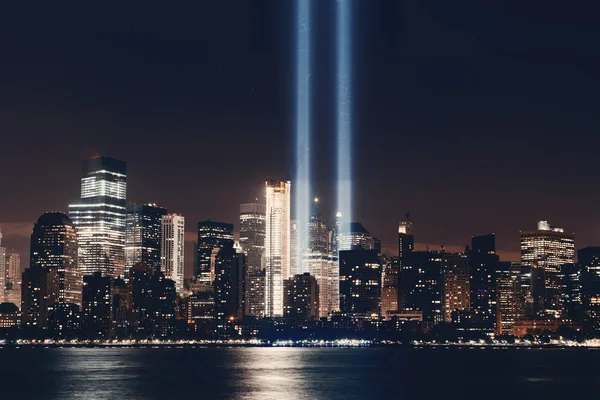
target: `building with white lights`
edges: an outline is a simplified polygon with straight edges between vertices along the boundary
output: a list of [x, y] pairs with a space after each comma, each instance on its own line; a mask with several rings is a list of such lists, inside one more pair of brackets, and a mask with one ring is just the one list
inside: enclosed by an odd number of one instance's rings
[[283, 280], [290, 278], [291, 234], [290, 205], [290, 195], [291, 181], [266, 180], [266, 219], [265, 250], [266, 265], [265, 276], [265, 317], [283, 317]]
[[575, 248], [574, 235], [571, 233], [565, 233], [563, 229], [550, 226], [547, 221], [539, 221], [537, 230], [521, 232], [521, 263], [523, 267], [531, 267], [535, 266], [543, 268], [545, 275], [545, 290], [544, 303], [545, 309], [559, 311], [561, 308], [561, 274], [562, 266], [575, 263]]
[[89, 275], [99, 271], [103, 276], [123, 277], [125, 270], [126, 194], [126, 162], [108, 157], [99, 157], [83, 161], [83, 176], [81, 180], [81, 198], [79, 202], [69, 206], [69, 215], [76, 227], [78, 232], [79, 252], [78, 263], [83, 275]]
[[0, 299], [3, 299], [4, 296], [5, 286], [6, 257], [6, 248], [5, 248], [1, 246], [2, 242], [2, 233], [0, 229]]
[[246, 255], [246, 291], [245, 314], [262, 317], [264, 313], [265, 296], [264, 291], [265, 245], [266, 221], [265, 216], [266, 212], [266, 208], [264, 204], [256, 203], [248, 203], [240, 205], [240, 234], [239, 241]]
[[164, 274], [166, 279], [174, 280], [175, 284], [175, 288], [177, 293], [183, 294], [184, 284], [184, 251], [185, 229], [185, 219], [182, 215], [176, 214], [169, 214], [162, 217], [162, 234], [161, 257], [161, 270]]
[[134, 205], [127, 205], [126, 228], [125, 263], [125, 277], [128, 278], [131, 267], [141, 262], [152, 267], [155, 271], [161, 268], [162, 223], [162, 217], [167, 214], [167, 210], [154, 204]]

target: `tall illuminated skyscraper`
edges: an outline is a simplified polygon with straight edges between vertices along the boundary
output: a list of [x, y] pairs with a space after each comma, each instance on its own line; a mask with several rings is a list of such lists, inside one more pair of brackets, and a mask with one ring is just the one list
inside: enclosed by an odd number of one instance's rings
[[126, 183], [126, 162], [108, 157], [99, 157], [83, 161], [83, 176], [81, 180], [81, 199], [79, 203], [69, 205], [69, 215], [77, 229], [79, 245], [79, 267], [84, 276], [99, 271], [103, 276], [123, 277], [125, 270]]
[[564, 264], [575, 264], [575, 252], [574, 235], [569, 233], [565, 233], [563, 229], [550, 226], [547, 221], [539, 221], [537, 231], [521, 232], [521, 262], [522, 266], [527, 267], [537, 266], [543, 268], [545, 272], [545, 288], [544, 305], [546, 310], [560, 311], [562, 307], [561, 303], [561, 269]]
[[126, 230], [125, 263], [125, 277], [128, 278], [131, 267], [136, 264], [141, 262], [152, 267], [155, 271], [160, 269], [161, 265], [162, 223], [162, 217], [167, 214], [167, 210], [154, 204], [147, 204], [143, 205], [127, 205]]
[[68, 216], [59, 212], [51, 212], [41, 215], [35, 224], [31, 235], [30, 248], [30, 268], [44, 268], [47, 272], [48, 286], [48, 304], [51, 308], [56, 304], [75, 304], [81, 308], [82, 302], [82, 272], [77, 263], [78, 259], [78, 246], [77, 233], [74, 224]]
[[182, 215], [176, 214], [169, 214], [162, 217], [162, 234], [161, 257], [162, 266], [161, 270], [164, 274], [166, 279], [174, 280], [175, 284], [176, 293], [183, 293], [184, 283], [184, 251], [185, 229], [185, 219]]
[[409, 255], [414, 249], [414, 237], [412, 233], [412, 222], [410, 219], [410, 215], [407, 211], [402, 219], [399, 224], [398, 231], [398, 237], [399, 263], [400, 269], [402, 266], [402, 261], [404, 260], [406, 264], [406, 259]]
[[308, 273], [316, 278], [319, 289], [319, 308], [318, 313], [319, 317], [326, 317], [333, 312], [339, 311], [339, 270], [337, 253], [334, 254], [330, 252], [329, 233], [325, 220], [319, 210], [319, 200], [315, 197], [313, 205], [314, 209], [308, 225], [309, 239], [308, 247], [302, 255], [301, 262], [297, 274]]
[[245, 315], [264, 316], [264, 310], [265, 298], [264, 289], [265, 245], [266, 221], [265, 219], [266, 209], [264, 204], [256, 203], [249, 203], [240, 205], [240, 244], [246, 254], [246, 268], [247, 272], [246, 281], [246, 292]]
[[291, 181], [266, 180], [266, 230], [265, 243], [266, 263], [265, 286], [265, 317], [283, 317], [283, 280], [290, 277], [291, 224], [290, 215], [290, 195]]

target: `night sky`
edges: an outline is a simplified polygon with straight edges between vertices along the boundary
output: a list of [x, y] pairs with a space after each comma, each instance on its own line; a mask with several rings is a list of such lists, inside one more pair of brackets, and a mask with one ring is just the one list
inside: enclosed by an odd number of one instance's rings
[[[35, 220], [46, 210], [66, 210], [79, 196], [82, 160], [99, 153], [128, 161], [128, 201], [157, 203], [185, 215], [189, 239], [186, 264], [191, 267], [193, 234], [197, 220], [210, 219], [237, 223], [239, 204], [261, 195], [265, 178], [289, 179], [293, 176], [294, 80], [293, 2], [288, 0], [193, 1], [186, 5], [164, 2], [111, 6], [104, 2], [65, 7], [53, 2], [2, 5], [0, 12], [0, 221], [7, 246], [21, 251], [23, 268], [28, 265], [29, 235]], [[445, 245], [451, 251], [461, 250], [473, 235], [495, 232], [500, 253], [504, 260], [518, 260], [519, 230], [533, 229], [539, 218], [576, 233], [577, 247], [600, 244], [600, 188], [598, 184], [600, 131], [600, 91], [597, 10], [570, 3], [503, 1], [393, 1], [355, 0], [354, 53], [355, 219], [383, 241], [384, 248], [394, 253], [398, 220], [406, 210], [412, 214], [416, 239], [421, 247]], [[334, 210], [335, 120], [334, 0], [314, 0], [314, 36], [314, 184], [328, 218]]]

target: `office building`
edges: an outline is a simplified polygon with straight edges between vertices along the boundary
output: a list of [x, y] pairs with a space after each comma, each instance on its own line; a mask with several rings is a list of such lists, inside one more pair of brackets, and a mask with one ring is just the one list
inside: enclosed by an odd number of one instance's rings
[[470, 295], [473, 323], [480, 329], [492, 332], [496, 329], [497, 323], [497, 297], [496, 274], [498, 266], [499, 258], [496, 253], [495, 238], [495, 234], [487, 234], [489, 235], [476, 236], [472, 238], [470, 251], [468, 251], [470, 271]]
[[581, 267], [581, 296], [582, 306], [585, 311], [586, 317], [590, 322], [592, 327], [597, 331], [600, 330], [600, 247], [587, 247], [578, 250], [577, 255], [578, 263]]
[[15, 304], [20, 310], [21, 304], [21, 281], [22, 275], [21, 271], [20, 254], [13, 251], [8, 251], [5, 258], [4, 291], [4, 302]]
[[339, 252], [339, 273], [340, 311], [344, 314], [361, 318], [369, 318], [373, 316], [378, 316], [380, 312], [381, 280], [382, 267], [380, 258], [375, 250], [356, 249], [354, 250], [343, 250]]
[[127, 205], [126, 226], [125, 263], [125, 278], [129, 279], [129, 271], [132, 266], [140, 262], [150, 266], [155, 270], [161, 269], [162, 222], [162, 217], [167, 214], [167, 210], [154, 204], [145, 204], [143, 205]]
[[240, 244], [246, 254], [246, 295], [245, 314], [260, 317], [264, 316], [264, 306], [265, 302], [264, 293], [264, 276], [265, 260], [266, 208], [264, 204], [256, 203], [249, 203], [240, 205]]
[[383, 269], [382, 276], [381, 303], [381, 313], [384, 317], [388, 312], [399, 310], [398, 303], [398, 257], [387, 257], [382, 260]]
[[283, 317], [283, 280], [290, 276], [290, 257], [291, 245], [290, 194], [291, 182], [268, 180], [266, 184], [266, 225], [265, 248], [266, 263], [265, 280], [265, 317]]
[[339, 246], [339, 250], [352, 250], [356, 249], [371, 250], [375, 249], [375, 243], [374, 239], [366, 228], [359, 222], [351, 222], [349, 225], [350, 229], [349, 234], [345, 235], [340, 235], [339, 238], [340, 242]]
[[407, 211], [402, 219], [399, 224], [398, 231], [398, 248], [399, 252], [398, 255], [399, 265], [401, 269], [403, 260], [410, 255], [410, 254], [414, 249], [414, 236], [412, 233], [412, 222], [410, 219], [410, 215]]
[[512, 335], [514, 323], [525, 318], [525, 308], [524, 310], [525, 301], [521, 289], [521, 277], [522, 269], [520, 264], [511, 262], [498, 262], [496, 269], [497, 312], [497, 322], [496, 333], [502, 335]]
[[162, 223], [161, 270], [164, 274], [166, 279], [174, 280], [177, 293], [183, 294], [184, 286], [184, 253], [185, 231], [185, 218], [179, 214], [169, 214], [162, 217]]
[[77, 229], [79, 248], [78, 264], [82, 275], [89, 275], [99, 271], [103, 276], [123, 277], [125, 270], [126, 190], [126, 162], [107, 157], [98, 157], [83, 161], [83, 176], [81, 180], [81, 200], [77, 203], [69, 206], [69, 215]]
[[39, 217], [32, 231], [30, 243], [30, 266], [42, 268], [48, 271], [49, 287], [49, 300], [50, 307], [56, 303], [62, 304], [67, 303], [74, 304], [81, 308], [82, 302], [82, 270], [78, 265], [78, 236], [74, 224], [68, 216], [59, 212], [48, 212]]
[[6, 282], [5, 283], [6, 267], [6, 248], [2, 246], [2, 232], [0, 228], [0, 301], [4, 298]]
[[198, 238], [196, 252], [196, 263], [194, 277], [203, 284], [212, 284], [214, 280], [214, 272], [210, 267], [210, 260], [213, 249], [223, 247], [224, 244], [233, 239], [233, 224], [207, 220], [198, 222]]
[[214, 283], [214, 297], [217, 322], [222, 327], [225, 322], [241, 319], [244, 315], [246, 267], [246, 257], [243, 252], [239, 252], [234, 246], [233, 240], [228, 240], [222, 247], [214, 249], [213, 264], [213, 268], [215, 276]]
[[22, 273], [22, 303], [21, 307], [22, 325], [26, 331], [39, 332], [47, 327], [48, 317], [48, 312], [50, 305], [49, 301], [50, 287], [48, 277], [48, 269], [36, 265], [32, 265]]
[[470, 310], [470, 279], [469, 260], [466, 254], [462, 253], [454, 254], [444, 253], [442, 259], [443, 301], [443, 320], [448, 323], [452, 322], [452, 315], [456, 312], [462, 312]]
[[561, 281], [561, 267], [566, 264], [575, 264], [575, 252], [574, 235], [570, 233], [566, 233], [563, 229], [550, 226], [547, 221], [539, 221], [537, 230], [521, 232], [521, 264], [526, 267], [538, 266], [544, 269], [545, 273], [545, 285], [544, 308], [549, 312], [562, 313]]
[[300, 322], [317, 319], [319, 318], [319, 287], [316, 278], [308, 273], [295, 275], [284, 281], [284, 317], [292, 319]]
[[87, 275], [83, 277], [82, 306], [82, 322], [83, 336], [89, 339], [99, 339], [106, 338], [112, 335], [112, 308], [113, 302], [112, 291], [114, 282], [112, 276], [102, 276], [101, 272], [98, 271], [91, 275]]

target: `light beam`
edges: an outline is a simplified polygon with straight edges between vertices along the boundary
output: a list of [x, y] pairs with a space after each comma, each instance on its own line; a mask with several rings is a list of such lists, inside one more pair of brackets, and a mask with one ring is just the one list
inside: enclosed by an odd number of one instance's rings
[[294, 206], [294, 218], [296, 222], [297, 229], [296, 233], [295, 254], [296, 265], [292, 266], [291, 274], [303, 272], [301, 260], [305, 251], [308, 247], [309, 241], [308, 223], [310, 218], [311, 196], [311, 171], [310, 167], [311, 123], [310, 101], [311, 93], [311, 72], [310, 68], [311, 58], [311, 25], [310, 21], [311, 11], [311, 0], [297, 0], [296, 5], [297, 22], [296, 31], [296, 72], [295, 76], [296, 96], [296, 164]]
[[352, 73], [351, 66], [351, 29], [352, 17], [351, 0], [337, 0], [336, 23], [337, 36], [336, 45], [337, 67], [337, 94], [336, 98], [337, 108], [337, 122], [336, 126], [337, 134], [337, 212], [341, 215], [339, 223], [340, 235], [345, 236], [350, 233], [350, 223], [352, 219], [352, 102], [351, 77]]

